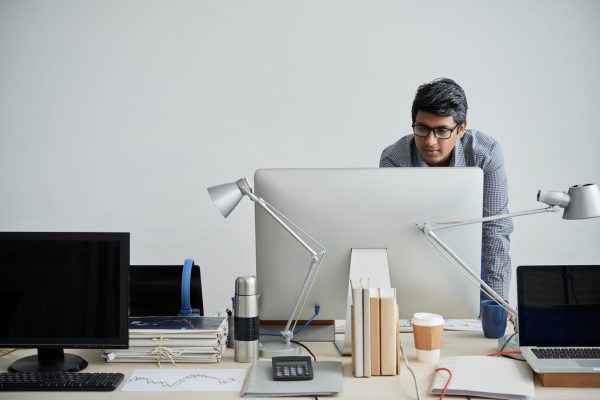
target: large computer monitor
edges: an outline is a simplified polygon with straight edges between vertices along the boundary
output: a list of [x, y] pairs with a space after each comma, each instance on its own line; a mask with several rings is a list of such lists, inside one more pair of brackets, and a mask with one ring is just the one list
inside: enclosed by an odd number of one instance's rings
[[[258, 169], [254, 176], [254, 191], [323, 245], [327, 250], [315, 282], [300, 319], [309, 319], [315, 304], [320, 305], [320, 320], [341, 320], [346, 318], [347, 297], [351, 252], [353, 248], [387, 248], [392, 288], [396, 288], [400, 318], [410, 318], [414, 312], [434, 312], [449, 318], [476, 318], [479, 311], [479, 289], [467, 279], [434, 247], [414, 223], [480, 218], [482, 214], [483, 174], [479, 168], [370, 168], [366, 169]], [[261, 320], [287, 320], [308, 268], [309, 257], [305, 250], [260, 208], [256, 206], [255, 213], [257, 278], [260, 295], [259, 314]], [[439, 236], [479, 274], [481, 261], [481, 223], [437, 231]]]
[[0, 232], [0, 268], [2, 279], [0, 287], [0, 347], [37, 348], [38, 354], [20, 359], [9, 367], [9, 371], [77, 371], [86, 367], [88, 363], [79, 356], [64, 353], [64, 348], [128, 348], [128, 278], [130, 239], [129, 233], [18, 232]]

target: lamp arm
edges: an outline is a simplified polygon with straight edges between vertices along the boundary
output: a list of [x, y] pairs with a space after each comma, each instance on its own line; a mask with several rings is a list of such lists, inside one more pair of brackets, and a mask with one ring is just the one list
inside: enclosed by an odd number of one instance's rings
[[515, 330], [518, 331], [518, 324], [517, 311], [513, 308], [485, 282], [451, 249], [431, 230], [427, 224], [418, 226], [425, 236], [433, 241], [436, 245], [436, 247], [441, 253], [450, 258], [454, 265], [458, 267], [460, 272], [468, 276], [470, 281], [476, 285], [480, 285], [483, 291], [497, 302], [501, 306], [515, 317]]
[[[290, 316], [283, 331], [281, 333], [286, 343], [289, 343], [293, 338], [293, 334], [292, 323], [296, 323], [300, 313], [304, 306], [316, 278], [319, 267], [325, 253], [325, 249], [318, 253], [289, 226], [278, 214], [277, 210], [262, 198], [255, 195], [252, 191], [251, 187], [245, 182], [238, 181], [238, 186], [242, 192], [263, 209], [303, 247], [310, 253], [311, 257], [310, 266], [300, 291], [296, 299]], [[288, 220], [294, 225], [294, 223]]]
[[287, 344], [293, 339], [293, 330], [292, 323], [296, 323], [299, 317], [299, 315], [304, 306], [317, 275], [318, 270], [322, 259], [325, 252], [324, 251], [316, 256], [311, 257], [311, 263], [302, 287], [294, 304], [291, 315], [287, 322], [285, 327], [281, 332], [282, 336]]
[[536, 214], [550, 212], [560, 212], [560, 207], [556, 205], [540, 209], [536, 209], [517, 212], [497, 215], [475, 219], [463, 221], [454, 221], [426, 223], [417, 226], [421, 227], [420, 228], [427, 225], [431, 231], [436, 230], [455, 227], [459, 226], [485, 222], [508, 218], [520, 216]]
[[242, 190], [251, 200], [257, 204], [263, 209], [277, 222], [297, 241], [314, 257], [318, 257], [318, 253], [309, 245], [294, 231], [273, 211], [273, 207], [263, 199], [257, 196], [250, 191]]

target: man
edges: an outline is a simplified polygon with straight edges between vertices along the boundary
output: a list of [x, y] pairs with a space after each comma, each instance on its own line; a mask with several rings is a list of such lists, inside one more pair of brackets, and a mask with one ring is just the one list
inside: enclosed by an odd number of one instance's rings
[[[441, 78], [418, 87], [412, 108], [413, 135], [405, 136], [384, 150], [380, 160], [380, 167], [480, 167], [484, 173], [483, 194], [483, 216], [488, 216], [508, 213], [508, 189], [503, 157], [499, 143], [493, 138], [473, 129], [468, 129], [466, 120], [467, 102], [463, 89], [451, 79]], [[482, 244], [482, 279], [498, 293], [503, 299], [508, 300], [511, 271], [511, 262], [509, 254], [510, 241], [509, 236], [513, 230], [512, 220], [507, 218], [483, 223]]]

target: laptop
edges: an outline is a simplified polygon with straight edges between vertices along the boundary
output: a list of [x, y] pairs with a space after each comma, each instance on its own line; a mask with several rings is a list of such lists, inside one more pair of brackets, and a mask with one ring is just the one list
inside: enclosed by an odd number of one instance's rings
[[[182, 272], [184, 266], [180, 265], [130, 265], [130, 283], [129, 316], [177, 316], [181, 308]], [[193, 312], [204, 316], [204, 311], [201, 282], [200, 267], [194, 264], [191, 271], [189, 292], [190, 296], [189, 301]]]
[[517, 271], [517, 280], [519, 341], [522, 354], [533, 370], [538, 373], [600, 373], [600, 265], [555, 265], [553, 266], [518, 266]]

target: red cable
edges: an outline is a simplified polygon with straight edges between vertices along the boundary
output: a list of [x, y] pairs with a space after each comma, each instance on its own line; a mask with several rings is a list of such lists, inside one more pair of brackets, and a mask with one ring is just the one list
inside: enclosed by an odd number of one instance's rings
[[435, 371], [443, 371], [441, 370], [448, 372], [449, 376], [447, 381], [445, 385], [439, 398], [439, 400], [441, 400], [443, 399], [448, 387], [450, 382], [452, 378], [452, 374], [450, 370], [446, 368], [436, 368]]
[[499, 356], [504, 355], [517, 354], [521, 354], [521, 351], [517, 350], [514, 351], [498, 352], [487, 354], [487, 356]]

